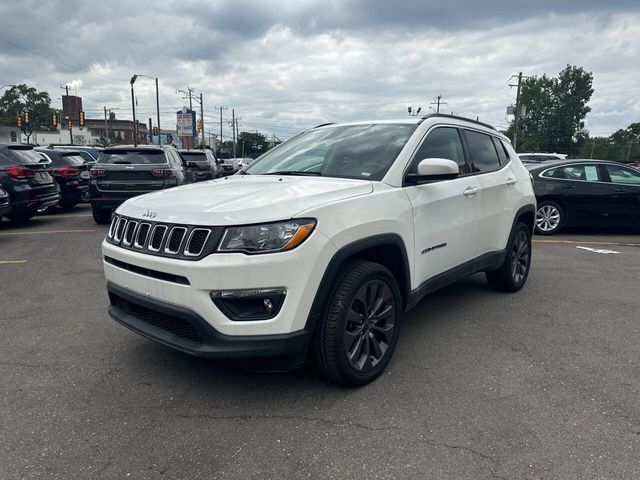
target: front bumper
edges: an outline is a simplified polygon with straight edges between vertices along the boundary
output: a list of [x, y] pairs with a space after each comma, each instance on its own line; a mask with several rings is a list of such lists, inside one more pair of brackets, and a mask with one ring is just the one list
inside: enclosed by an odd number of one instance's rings
[[[247, 255], [240, 253], [214, 253], [196, 261], [147, 254], [123, 248], [104, 241], [102, 245], [103, 256], [110, 258], [103, 261], [106, 280], [112, 284], [148, 299], [156, 300], [189, 310], [220, 334], [228, 336], [282, 335], [304, 330], [311, 307], [326, 267], [336, 251], [335, 246], [317, 228], [300, 247], [287, 252], [258, 255]], [[278, 313], [272, 318], [261, 320], [232, 320], [219, 309], [211, 298], [211, 291], [269, 288], [285, 288], [286, 295]]]
[[196, 313], [186, 308], [174, 305], [138, 294], [109, 282], [107, 286], [111, 303], [108, 314], [116, 321], [139, 334], [173, 348], [198, 357], [233, 359], [256, 358], [277, 358], [300, 364], [304, 360], [311, 335], [311, 331], [303, 330], [289, 334], [279, 335], [231, 336], [222, 334]]

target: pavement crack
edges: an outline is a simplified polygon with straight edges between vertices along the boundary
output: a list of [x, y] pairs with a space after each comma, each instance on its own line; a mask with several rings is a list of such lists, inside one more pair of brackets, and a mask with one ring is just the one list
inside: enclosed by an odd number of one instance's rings
[[461, 450], [466, 451], [482, 458], [491, 462], [495, 465], [499, 463], [490, 456], [478, 450], [469, 447], [458, 445], [450, 444], [442, 442], [438, 442], [431, 440], [420, 439], [422, 440], [420, 441], [434, 447], [442, 447], [454, 450]]
[[255, 415], [249, 414], [227, 415], [199, 414], [180, 414], [175, 417], [188, 419], [191, 418], [205, 418], [217, 420], [295, 420], [303, 422], [318, 422], [338, 428], [347, 427], [351, 427], [369, 431], [390, 431], [400, 429], [397, 427], [377, 427], [361, 423], [341, 420], [333, 420], [320, 417], [315, 417], [292, 415]]
[[32, 364], [16, 362], [0, 362], [0, 366], [15, 366], [31, 368], [51, 368], [52, 366], [53, 365], [41, 364]]

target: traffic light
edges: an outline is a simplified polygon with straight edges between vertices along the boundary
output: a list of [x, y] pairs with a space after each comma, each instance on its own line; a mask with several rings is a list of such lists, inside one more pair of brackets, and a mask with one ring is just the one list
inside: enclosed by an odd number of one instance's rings
[[68, 130], [72, 130], [72, 123], [71, 119], [68, 119], [67, 124], [67, 126]]
[[85, 116], [84, 111], [80, 111], [79, 114], [79, 129], [81, 130], [84, 128], [85, 124]]
[[196, 130], [197, 132], [201, 132], [203, 128], [203, 124], [202, 119], [198, 119], [196, 123]]
[[21, 128], [22, 126], [22, 119], [21, 115], [18, 115], [17, 118], [17, 124], [18, 128]]
[[154, 126], [152, 130], [154, 136], [157, 136], [158, 134], [158, 127], [156, 126]]
[[25, 124], [28, 124], [29, 122], [29, 113], [30, 112], [26, 111], [25, 110], [24, 117]]
[[58, 123], [58, 119], [57, 114], [53, 113], [51, 119], [52, 125], [53, 127], [57, 127]]

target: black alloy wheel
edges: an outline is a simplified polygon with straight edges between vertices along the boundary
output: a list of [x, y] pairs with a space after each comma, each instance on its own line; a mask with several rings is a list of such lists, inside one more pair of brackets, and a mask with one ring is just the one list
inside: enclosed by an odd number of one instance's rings
[[318, 371], [333, 382], [348, 386], [360, 386], [371, 382], [381, 374], [389, 363], [398, 339], [402, 305], [400, 292], [396, 280], [391, 272], [381, 264], [365, 261], [351, 261], [342, 268], [336, 280], [336, 285], [329, 297], [323, 314], [315, 332], [311, 347], [311, 358]]
[[350, 364], [357, 372], [369, 372], [380, 363], [388, 349], [394, 335], [396, 311], [396, 307], [391, 288], [382, 280], [371, 280], [360, 287], [348, 310], [344, 333], [344, 346]]
[[511, 256], [511, 273], [515, 284], [520, 284], [526, 276], [528, 272], [530, 259], [530, 242], [527, 233], [521, 229], [517, 231], [512, 247]]
[[505, 260], [497, 270], [485, 272], [489, 285], [496, 290], [510, 292], [515, 292], [521, 289], [524, 285], [528, 277], [531, 265], [531, 257], [532, 253], [531, 244], [531, 232], [528, 226], [523, 223], [518, 222], [515, 226], [506, 250]]

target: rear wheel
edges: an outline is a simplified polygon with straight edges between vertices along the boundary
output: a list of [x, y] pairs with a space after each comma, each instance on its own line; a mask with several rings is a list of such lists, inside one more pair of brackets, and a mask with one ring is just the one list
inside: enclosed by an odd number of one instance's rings
[[331, 295], [312, 342], [312, 360], [317, 370], [331, 381], [347, 386], [360, 386], [371, 382], [381, 374], [389, 363], [397, 342], [400, 323], [401, 299], [396, 280], [388, 269], [377, 263], [362, 261], [355, 261], [347, 264], [339, 274], [336, 288]]
[[111, 209], [104, 209], [96, 206], [92, 206], [92, 213], [94, 220], [97, 224], [109, 224], [111, 220]]
[[544, 235], [551, 235], [557, 233], [560, 229], [564, 221], [564, 213], [561, 207], [557, 203], [550, 201], [545, 201], [538, 204], [535, 222], [535, 229], [536, 233]]
[[503, 265], [497, 271], [486, 272], [486, 276], [489, 284], [495, 290], [511, 292], [515, 292], [521, 289], [524, 285], [527, 279], [529, 273], [531, 261], [531, 234], [528, 227], [523, 223], [517, 223], [512, 236]]

